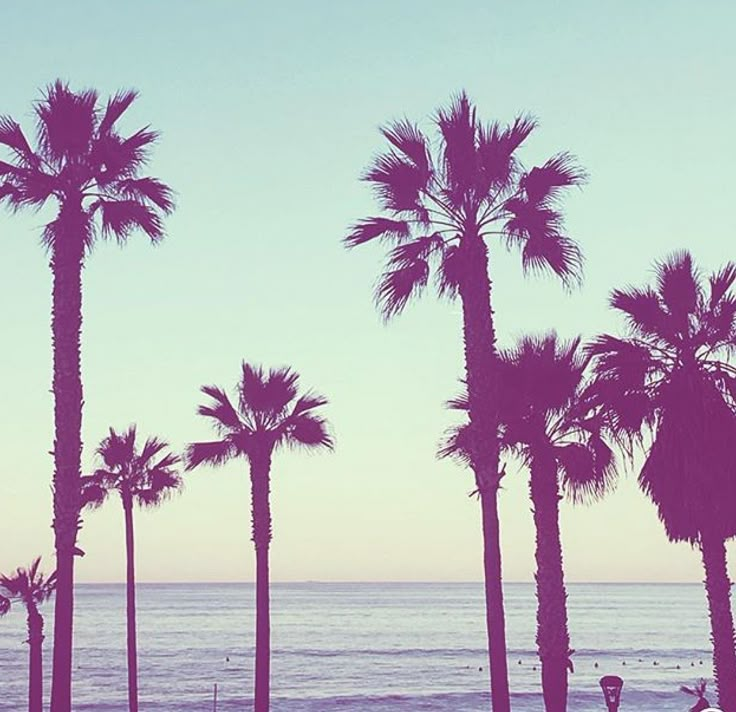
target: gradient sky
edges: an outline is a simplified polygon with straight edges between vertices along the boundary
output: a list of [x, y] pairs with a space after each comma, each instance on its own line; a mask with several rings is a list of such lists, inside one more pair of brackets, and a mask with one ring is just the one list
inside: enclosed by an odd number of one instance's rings
[[[372, 197], [357, 177], [381, 143], [376, 127], [403, 114], [429, 127], [433, 110], [461, 87], [469, 91], [484, 118], [506, 120], [528, 110], [542, 122], [523, 155], [530, 164], [564, 148], [575, 153], [591, 175], [590, 184], [567, 201], [568, 227], [587, 255], [585, 287], [569, 295], [551, 280], [522, 278], [518, 257], [492, 245], [494, 296], [501, 345], [523, 333], [556, 327], [564, 337], [619, 328], [605, 301], [611, 288], [649, 279], [653, 260], [686, 245], [708, 269], [734, 256], [733, 170], [736, 111], [732, 41], [736, 5], [720, 1], [508, 2], [458, 0], [442, 5], [414, 1], [206, 2], [47, 2], [3, 4], [0, 10], [4, 64], [0, 108], [31, 128], [30, 106], [42, 86], [58, 77], [108, 93], [135, 86], [142, 94], [123, 127], [151, 124], [163, 133], [150, 170], [174, 186], [179, 197], [165, 244], [154, 249], [137, 235], [124, 250], [102, 243], [85, 269], [83, 354], [85, 469], [107, 427], [138, 422], [140, 430], [167, 438], [176, 447], [210, 435], [206, 423], [195, 414], [201, 384], [235, 385], [241, 359], [297, 368], [305, 384], [328, 394], [338, 447], [333, 455], [280, 454], [274, 462], [272, 575], [277, 580], [479, 580], [482, 576], [478, 509], [469, 472], [434, 458], [435, 445], [449, 419], [441, 403], [454, 392], [462, 369], [459, 308], [428, 298], [387, 327], [381, 324], [370, 298], [382, 251], [368, 248], [348, 254], [339, 244], [347, 224], [374, 211]], [[0, 215], [1, 450], [0, 570], [7, 570], [43, 553], [52, 567], [51, 499], [50, 272], [38, 239], [44, 215], [15, 216]], [[252, 580], [247, 466], [236, 462], [222, 470], [190, 473], [181, 498], [137, 519], [138, 570], [141, 581]], [[699, 557], [688, 546], [668, 544], [655, 512], [628, 473], [610, 499], [590, 508], [563, 506], [562, 521], [567, 576], [571, 580], [700, 581]], [[88, 555], [77, 564], [79, 581], [123, 580], [123, 512], [113, 500], [102, 511], [86, 515], [79, 542]], [[532, 580], [533, 530], [525, 474], [513, 468], [505, 481], [501, 510], [505, 575], [508, 580]]]

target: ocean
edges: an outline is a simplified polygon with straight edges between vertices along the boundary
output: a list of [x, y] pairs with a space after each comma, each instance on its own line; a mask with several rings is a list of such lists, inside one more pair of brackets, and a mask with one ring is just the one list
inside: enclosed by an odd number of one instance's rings
[[[278, 583], [272, 585], [272, 712], [415, 712], [488, 712], [488, 680], [482, 584], [472, 583]], [[568, 603], [575, 672], [571, 677], [570, 712], [601, 712], [606, 709], [597, 680], [606, 673], [624, 678], [621, 712], [686, 712], [695, 701], [678, 690], [712, 674], [705, 595], [701, 585], [657, 584], [570, 584]], [[218, 711], [248, 711], [252, 692], [254, 589], [251, 584], [142, 584], [138, 586], [139, 687], [142, 712], [210, 712], [213, 708], [213, 687], [218, 684]], [[123, 585], [78, 585], [76, 609], [74, 707], [75, 711], [124, 712], [126, 707], [125, 590]], [[533, 584], [506, 584], [507, 631], [513, 712], [543, 711], [535, 646], [535, 600]], [[17, 712], [26, 706], [27, 647], [25, 643], [25, 615], [17, 608], [0, 621], [0, 711]], [[47, 605], [45, 650], [46, 696], [51, 652], [52, 605]]]

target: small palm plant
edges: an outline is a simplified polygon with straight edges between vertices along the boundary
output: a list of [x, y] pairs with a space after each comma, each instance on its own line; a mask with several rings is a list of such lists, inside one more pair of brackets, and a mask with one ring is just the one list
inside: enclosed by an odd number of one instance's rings
[[238, 457], [248, 462], [250, 467], [252, 534], [256, 555], [256, 632], [254, 712], [268, 712], [270, 695], [270, 612], [269, 589], [269, 549], [272, 536], [272, 522], [269, 498], [272, 457], [276, 450], [283, 447], [304, 448], [308, 450], [332, 449], [333, 441], [327, 422], [317, 411], [327, 404], [326, 398], [311, 392], [299, 395], [299, 376], [289, 368], [272, 369], [268, 372], [244, 362], [234, 405], [224, 390], [215, 386], [205, 386], [200, 390], [211, 400], [198, 408], [198, 413], [210, 420], [218, 436], [217, 440], [190, 444], [187, 451], [187, 469], [193, 469], [202, 464], [220, 466]]
[[124, 514], [125, 525], [126, 559], [128, 686], [129, 712], [138, 712], [138, 693], [135, 584], [134, 523], [133, 513], [134, 507], [155, 508], [181, 489], [182, 481], [177, 471], [180, 458], [170, 452], [168, 443], [150, 436], [139, 449], [137, 442], [137, 429], [132, 425], [127, 431], [120, 433], [111, 428], [107, 437], [102, 441], [97, 450], [102, 466], [91, 475], [83, 478], [82, 496], [85, 506], [93, 508], [99, 507], [113, 491], [118, 493]]
[[[580, 339], [564, 342], [553, 332], [541, 337], [524, 336], [515, 347], [499, 352], [500, 387], [498, 392], [499, 436], [502, 456], [517, 456], [529, 471], [529, 489], [536, 531], [537, 639], [545, 707], [549, 712], [567, 709], [568, 673], [572, 668], [559, 515], [559, 503], [562, 492], [574, 503], [586, 503], [599, 498], [612, 488], [615, 475], [615, 457], [601, 434], [600, 421], [590, 414], [587, 402], [585, 373], [587, 360], [580, 347]], [[451, 456], [466, 464], [471, 462], [469, 454], [473, 447], [472, 432], [466, 423], [450, 430], [440, 450], [440, 456]], [[468, 412], [467, 396], [463, 395], [447, 404], [452, 408]]]
[[29, 657], [29, 690], [28, 712], [43, 712], [43, 658], [42, 653], [44, 620], [38, 607], [53, 596], [56, 585], [56, 573], [46, 577], [39, 571], [41, 558], [37, 557], [28, 569], [18, 568], [13, 575], [0, 575], [0, 616], [7, 615], [14, 601], [23, 605], [27, 614]]
[[711, 707], [705, 696], [707, 685], [707, 680], [700, 678], [692, 688], [684, 685], [680, 687], [680, 691], [686, 694], [697, 698], [693, 707], [691, 707], [689, 712], [701, 712]]

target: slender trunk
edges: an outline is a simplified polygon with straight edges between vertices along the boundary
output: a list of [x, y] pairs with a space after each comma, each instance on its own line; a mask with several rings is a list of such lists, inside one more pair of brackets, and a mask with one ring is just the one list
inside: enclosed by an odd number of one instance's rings
[[567, 708], [568, 680], [568, 667], [570, 644], [568, 631], [566, 602], [567, 596], [564, 581], [562, 550], [559, 523], [559, 494], [556, 463], [553, 459], [536, 458], [532, 463], [530, 487], [536, 532], [536, 583], [538, 604], [537, 613], [537, 643], [541, 666], [542, 686], [546, 712], [564, 712]]
[[472, 444], [471, 461], [481, 502], [484, 546], [484, 567], [491, 696], [491, 709], [495, 712], [510, 712], [510, 703], [507, 666], [499, 522], [498, 516], [499, 460], [497, 393], [497, 356], [492, 310], [487, 248], [478, 234], [470, 231], [461, 240], [463, 271], [460, 283], [460, 295], [462, 300], [466, 375], [468, 394], [468, 413]]
[[84, 248], [85, 218], [78, 204], [62, 207], [57, 223], [57, 235], [54, 243], [51, 264], [53, 272], [52, 319], [54, 416], [54, 477], [53, 481], [55, 546], [57, 562], [57, 587], [54, 622], [52, 690], [51, 695], [51, 712], [71, 712], [74, 574], [74, 554], [79, 523], [82, 396], [80, 357], [81, 311], [81, 275]]
[[27, 622], [28, 626], [29, 662], [29, 697], [28, 708], [29, 712], [43, 712], [43, 677], [42, 646], [44, 638], [43, 631], [43, 618], [35, 606], [31, 606], [28, 610]]
[[272, 526], [269, 497], [270, 491], [270, 467], [271, 461], [270, 452], [253, 453], [251, 460], [251, 484], [252, 538], [256, 554], [256, 616], [254, 712], [268, 712], [270, 701], [270, 605], [269, 582], [269, 548], [272, 535]]
[[736, 655], [734, 627], [730, 598], [731, 583], [728, 576], [725, 543], [722, 537], [703, 534], [701, 538], [701, 549], [706, 578], [705, 582], [711, 625], [713, 652], [714, 675], [720, 708], [725, 712], [736, 712]]
[[138, 712], [138, 684], [137, 661], [136, 618], [135, 581], [134, 532], [132, 503], [129, 499], [123, 502], [125, 518], [126, 559], [127, 568], [126, 575], [127, 632], [128, 684], [128, 694], [129, 712]]

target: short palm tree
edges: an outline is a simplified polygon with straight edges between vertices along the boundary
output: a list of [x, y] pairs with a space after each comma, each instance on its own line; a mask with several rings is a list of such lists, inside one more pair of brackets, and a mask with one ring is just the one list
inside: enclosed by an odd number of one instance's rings
[[254, 712], [268, 712], [270, 696], [270, 613], [269, 590], [269, 549], [272, 536], [272, 522], [269, 498], [272, 455], [280, 447], [297, 447], [311, 450], [332, 449], [333, 441], [327, 422], [318, 412], [328, 402], [324, 397], [310, 392], [299, 395], [299, 376], [289, 368], [272, 369], [268, 372], [244, 362], [234, 405], [224, 390], [214, 386], [205, 386], [200, 390], [211, 400], [198, 408], [199, 414], [209, 419], [218, 435], [218, 440], [190, 444], [187, 451], [187, 469], [193, 469], [202, 464], [221, 466], [233, 459], [241, 458], [247, 461], [250, 467], [252, 535], [256, 556], [256, 628]]
[[736, 348], [736, 296], [732, 290], [736, 277], [736, 264], [730, 263], [704, 280], [688, 252], [675, 253], [657, 265], [654, 287], [620, 289], [613, 292], [610, 305], [625, 316], [629, 329], [623, 338], [601, 335], [588, 347], [594, 358], [596, 381], [593, 389], [613, 432], [628, 446], [636, 442], [644, 446], [645, 459], [639, 475], [639, 484], [656, 506], [670, 541], [687, 541], [701, 550], [711, 622], [715, 676], [720, 707], [726, 712], [736, 711], [736, 655], [725, 542], [736, 534], [736, 480], [734, 476], [732, 447], [736, 439], [734, 403], [736, 396], [736, 371], [730, 362]]
[[711, 707], [706, 697], [707, 680], [700, 678], [693, 687], [683, 686], [680, 687], [680, 691], [697, 699], [693, 707], [691, 707], [689, 712], [702, 712]]
[[56, 207], [56, 217], [43, 228], [42, 241], [49, 254], [53, 276], [52, 317], [54, 418], [54, 467], [53, 484], [55, 541], [58, 581], [55, 611], [51, 712], [71, 712], [71, 695], [74, 557], [80, 520], [81, 434], [83, 399], [80, 360], [82, 309], [82, 269], [98, 238], [113, 238], [123, 245], [134, 230], [141, 230], [155, 243], [163, 237], [162, 217], [173, 209], [171, 189], [156, 179], [141, 175], [158, 134], [146, 128], [126, 136], [120, 133], [116, 124], [138, 95], [133, 91], [120, 91], [103, 106], [94, 90], [74, 92], [60, 80], [49, 86], [34, 107], [36, 122], [36, 146], [32, 147], [19, 124], [10, 117], [0, 116], [0, 145], [8, 149], [9, 161], [0, 161], [0, 200], [13, 210], [38, 209], [49, 203]]
[[43, 712], [43, 661], [42, 648], [44, 637], [43, 631], [44, 623], [39, 607], [54, 594], [56, 583], [55, 572], [46, 578], [39, 570], [40, 557], [37, 557], [28, 569], [18, 568], [13, 575], [0, 575], [0, 616], [7, 614], [15, 600], [24, 606], [27, 616], [29, 655], [29, 687], [28, 708], [29, 712]]
[[[584, 375], [587, 359], [582, 352], [579, 339], [563, 343], [553, 332], [543, 337], [523, 337], [514, 348], [499, 353], [499, 370], [502, 375], [499, 391], [500, 440], [502, 454], [520, 457], [530, 474], [529, 484], [536, 530], [537, 641], [546, 712], [563, 712], [567, 709], [568, 671], [572, 669], [559, 519], [559, 501], [563, 492], [574, 502], [586, 502], [599, 498], [612, 487], [616, 464], [612, 451], [601, 435], [599, 423], [589, 416]], [[466, 424], [450, 430], [439, 454], [470, 462], [466, 445], [468, 434]], [[467, 411], [467, 396], [450, 401], [450, 407]]]
[[363, 178], [373, 186], [383, 214], [358, 221], [344, 240], [349, 249], [377, 239], [390, 245], [386, 267], [376, 289], [376, 301], [386, 320], [402, 311], [409, 301], [424, 292], [433, 274], [439, 295], [461, 299], [470, 426], [475, 441], [471, 465], [480, 497], [483, 531], [487, 629], [489, 645], [491, 701], [494, 712], [510, 712], [498, 512], [499, 466], [499, 441], [489, 435], [498, 431], [498, 378], [496, 337], [489, 272], [488, 242], [497, 237], [508, 247], [519, 247], [525, 271], [551, 271], [569, 285], [579, 279], [582, 259], [577, 245], [565, 234], [559, 200], [566, 189], [581, 184], [585, 176], [569, 154], [562, 153], [529, 170], [519, 161], [518, 150], [537, 126], [530, 117], [518, 117], [510, 126], [481, 122], [471, 101], [463, 92], [448, 107], [438, 110], [435, 119], [438, 136], [436, 150], [418, 126], [404, 119], [381, 129], [390, 146], [372, 164]]
[[111, 428], [107, 437], [103, 439], [97, 451], [102, 466], [91, 475], [83, 478], [82, 496], [85, 505], [93, 508], [101, 506], [111, 492], [118, 492], [124, 513], [126, 554], [128, 689], [129, 712], [138, 712], [138, 690], [137, 657], [134, 534], [134, 507], [155, 508], [181, 489], [182, 481], [177, 470], [180, 461], [179, 457], [169, 452], [167, 443], [151, 436], [139, 447], [137, 441], [137, 429], [132, 425], [127, 431], [120, 433]]

